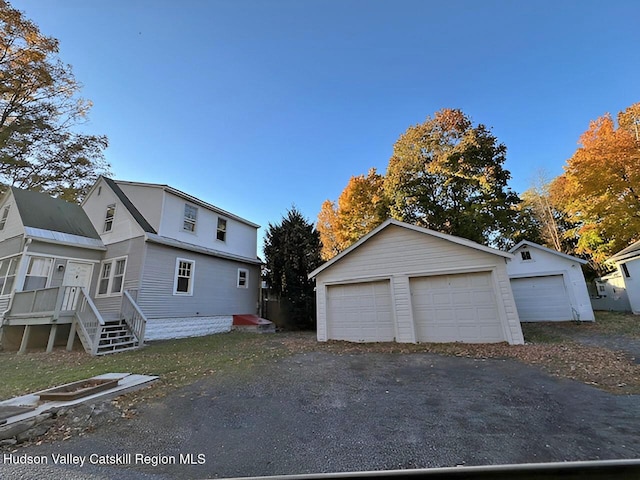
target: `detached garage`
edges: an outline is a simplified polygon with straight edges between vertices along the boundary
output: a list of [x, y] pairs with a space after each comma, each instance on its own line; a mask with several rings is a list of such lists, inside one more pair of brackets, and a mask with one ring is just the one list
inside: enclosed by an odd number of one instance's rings
[[311, 273], [308, 277], [316, 279], [318, 341], [324, 341], [332, 339], [359, 342], [455, 342], [482, 343], [507, 342], [513, 344], [523, 344], [523, 337], [506, 269], [506, 262], [512, 255], [463, 239], [393, 220], [388, 220], [353, 245]]
[[593, 321], [594, 315], [581, 266], [587, 261], [559, 252], [547, 248], [529, 241], [522, 241], [509, 251], [516, 256], [508, 263], [507, 268], [520, 320], [524, 322], [545, 321], [568, 321], [572, 320]]

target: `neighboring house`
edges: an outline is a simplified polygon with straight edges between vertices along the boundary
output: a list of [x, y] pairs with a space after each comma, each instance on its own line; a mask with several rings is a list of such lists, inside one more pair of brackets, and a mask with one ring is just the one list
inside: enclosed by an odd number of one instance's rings
[[47, 351], [60, 341], [59, 324], [65, 324], [69, 349], [76, 330], [86, 350], [98, 354], [124, 348], [135, 348], [144, 341], [211, 334], [231, 330], [234, 315], [254, 315], [258, 309], [261, 261], [257, 257], [257, 225], [166, 185], [126, 182], [100, 177], [88, 194], [81, 207], [37, 193], [12, 189], [0, 205], [0, 294], [0, 312], [5, 311], [2, 332], [14, 334], [8, 327], [20, 326], [21, 352], [36, 341], [29, 338], [30, 330], [45, 328], [49, 336]]
[[514, 256], [468, 240], [393, 220], [389, 219], [347, 249], [312, 272], [308, 277], [316, 279], [317, 317], [317, 337], [320, 342], [333, 339], [359, 342], [465, 342], [474, 343], [507, 342], [511, 344], [522, 344], [524, 340], [509, 282], [505, 262]]
[[81, 306], [84, 296], [82, 288], [89, 294], [95, 286], [100, 264], [106, 249], [95, 229], [80, 206], [56, 199], [40, 193], [18, 189], [11, 187], [0, 202], [0, 314], [4, 314], [0, 323], [0, 335], [4, 343], [20, 344], [20, 350], [24, 351], [29, 343], [45, 343], [50, 351], [57, 342], [72, 342], [76, 332], [72, 328], [74, 318], [73, 310]]
[[547, 321], [594, 321], [595, 319], [581, 265], [588, 261], [555, 251], [535, 243], [523, 240], [508, 251], [514, 255], [514, 259], [506, 264], [520, 320], [524, 322]]
[[635, 314], [640, 314], [640, 240], [609, 258], [607, 261], [616, 265], [623, 279], [631, 310]]
[[595, 291], [595, 295], [591, 297], [592, 306], [594, 310], [619, 311], [627, 312], [632, 311], [627, 294], [623, 275], [618, 269], [616, 271], [596, 279], [594, 283]]

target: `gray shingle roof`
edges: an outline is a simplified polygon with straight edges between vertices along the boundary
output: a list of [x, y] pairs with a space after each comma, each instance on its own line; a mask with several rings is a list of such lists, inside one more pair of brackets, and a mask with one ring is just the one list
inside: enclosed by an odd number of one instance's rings
[[39, 229], [65, 233], [95, 239], [100, 239], [99, 235], [86, 214], [80, 205], [70, 203], [60, 199], [53, 198], [46, 194], [10, 187], [18, 210], [24, 226]]

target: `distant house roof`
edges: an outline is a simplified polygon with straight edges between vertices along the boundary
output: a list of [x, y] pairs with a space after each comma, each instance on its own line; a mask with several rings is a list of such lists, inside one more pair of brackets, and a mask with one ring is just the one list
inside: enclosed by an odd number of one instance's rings
[[42, 193], [11, 187], [12, 194], [27, 237], [34, 238], [45, 242], [80, 246], [93, 249], [105, 250], [105, 248], [97, 232], [84, 211], [79, 205], [70, 203], [60, 199], [54, 198]]
[[371, 238], [390, 226], [393, 225], [442, 239], [477, 250], [511, 259], [514, 258], [512, 254], [508, 253], [485, 246], [464, 238], [446, 234], [393, 219], [388, 219], [383, 223], [339, 254], [316, 269], [308, 275], [308, 278], [313, 278], [326, 269], [359, 247]]
[[586, 264], [589, 262], [587, 260], [581, 259], [543, 246], [526, 240], [523, 240], [509, 250], [510, 253], [514, 253], [521, 247], [526, 246], [550, 253], [566, 259], [568, 260], [577, 262], [581, 264]]
[[238, 221], [254, 228], [258, 228], [261, 226], [245, 219], [206, 202], [186, 193], [165, 184], [158, 184], [150, 183], [115, 180], [108, 179], [104, 176], [105, 180], [121, 185], [126, 185], [150, 187], [160, 188], [167, 192], [172, 194], [197, 205], [220, 214], [224, 216]]
[[633, 259], [640, 256], [640, 241], [638, 241], [629, 246], [612, 256], [606, 261], [612, 261], [616, 262]]
[[103, 176], [103, 179], [109, 186], [135, 220], [146, 233], [157, 234], [155, 230], [139, 211], [114, 180]]

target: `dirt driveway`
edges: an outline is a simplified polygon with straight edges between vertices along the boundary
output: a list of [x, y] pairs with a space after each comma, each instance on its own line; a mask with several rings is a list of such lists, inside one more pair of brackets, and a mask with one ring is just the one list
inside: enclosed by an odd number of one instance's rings
[[[575, 381], [551, 377], [540, 369], [511, 360], [457, 358], [424, 353], [403, 354], [310, 352], [279, 359], [237, 377], [210, 377], [176, 391], [169, 396], [139, 407], [139, 414], [130, 420], [115, 422], [82, 437], [18, 450], [15, 454], [48, 460], [47, 465], [0, 465], [2, 478], [201, 478], [429, 467], [580, 460], [640, 458], [640, 396], [610, 394]], [[86, 458], [84, 466], [54, 465], [53, 458], [60, 453]], [[121, 459], [123, 465], [100, 465], [95, 462]]]

